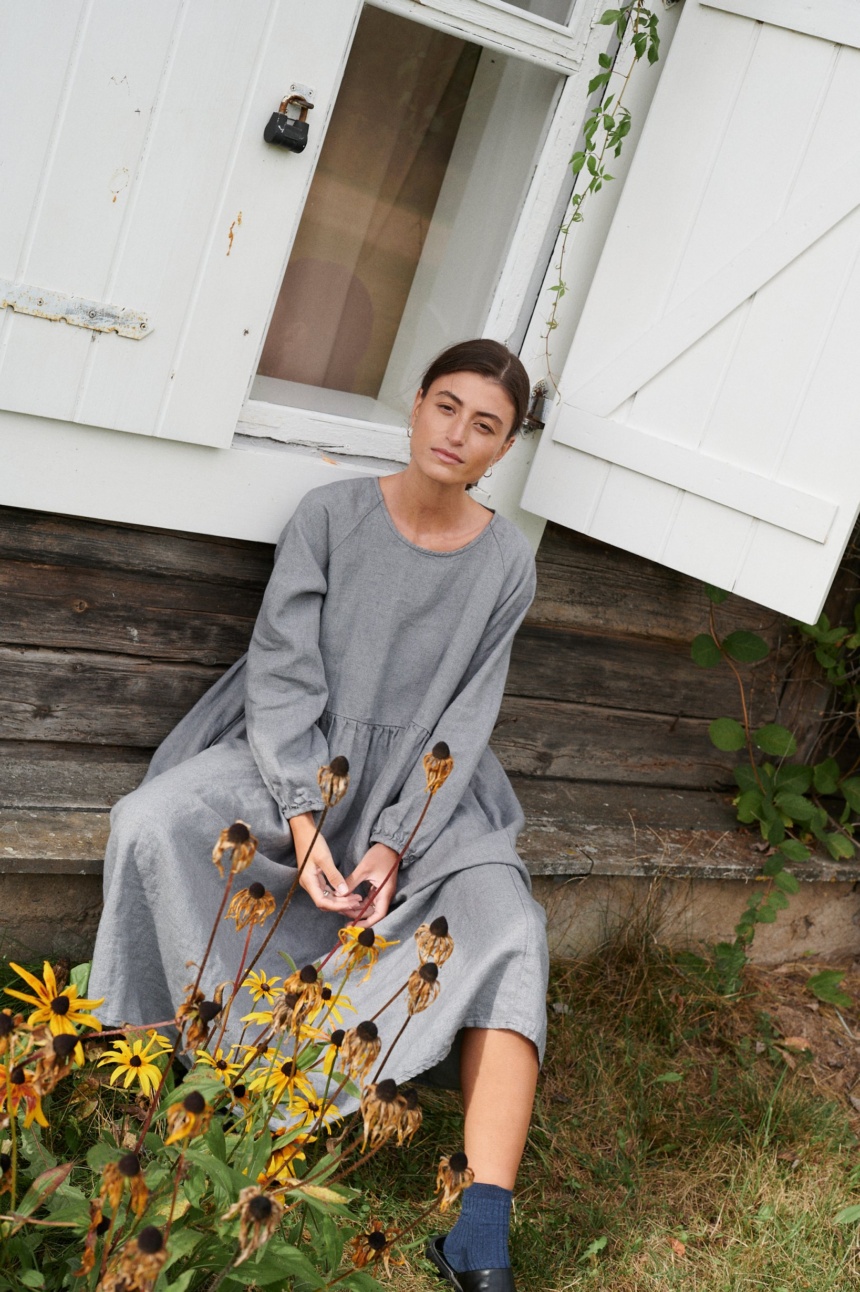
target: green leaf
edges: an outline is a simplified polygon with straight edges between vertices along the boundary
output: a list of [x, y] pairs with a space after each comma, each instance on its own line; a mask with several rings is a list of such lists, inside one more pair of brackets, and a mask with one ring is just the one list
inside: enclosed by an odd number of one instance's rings
[[806, 822], [811, 820], [816, 810], [815, 805], [806, 797], [787, 791], [779, 790], [775, 797], [775, 805], [793, 821]]
[[595, 75], [590, 81], [588, 87], [588, 93], [591, 94], [600, 87], [608, 83], [610, 73], [606, 72], [602, 72]]
[[842, 781], [839, 788], [850, 808], [855, 812], [860, 813], [860, 777], [849, 777]]
[[710, 668], [719, 664], [722, 658], [719, 646], [711, 634], [703, 633], [696, 636], [691, 645], [691, 657], [696, 664], [704, 668]]
[[787, 728], [775, 723], [770, 723], [760, 728], [753, 733], [753, 743], [765, 753], [780, 757], [792, 756], [795, 752], [797, 747], [795, 738]]
[[811, 788], [813, 781], [813, 773], [811, 768], [802, 764], [789, 764], [778, 768], [774, 775], [774, 782], [775, 788], [801, 794], [805, 794]]
[[834, 1217], [834, 1223], [839, 1224], [853, 1224], [860, 1220], [860, 1204], [852, 1204], [840, 1210]]
[[786, 839], [780, 846], [780, 852], [792, 862], [804, 862], [808, 860], [811, 855], [810, 849], [799, 840], [791, 839]]
[[600, 53], [598, 58], [599, 66], [604, 69], [609, 69], [612, 65], [612, 58], [606, 53]]
[[822, 840], [834, 860], [851, 859], [855, 856], [855, 845], [843, 834], [835, 832], [825, 834]]
[[43, 1172], [34, 1180], [16, 1208], [16, 1215], [23, 1218], [31, 1216], [65, 1181], [73, 1169], [73, 1163], [67, 1163], [54, 1166]]
[[765, 658], [769, 653], [769, 648], [767, 644], [761, 637], [754, 633], [746, 631], [737, 631], [728, 635], [723, 642], [723, 648], [734, 660], [741, 662], [755, 662]]
[[839, 784], [840, 772], [839, 765], [835, 758], [829, 757], [822, 762], [815, 765], [813, 772], [815, 789], [819, 794], [830, 795], [836, 793]]
[[45, 1283], [44, 1275], [37, 1270], [33, 1269], [22, 1272], [18, 1276], [19, 1280], [25, 1287], [37, 1289], [43, 1288]]
[[785, 894], [792, 895], [796, 894], [800, 889], [800, 884], [794, 875], [787, 871], [781, 870], [773, 876], [774, 885]]
[[745, 735], [743, 725], [736, 720], [728, 718], [718, 718], [709, 725], [709, 735], [712, 742], [718, 749], [728, 752], [740, 750], [745, 745]]
[[743, 792], [736, 801], [736, 813], [740, 822], [744, 824], [751, 824], [754, 820], [762, 820], [763, 797], [759, 789], [752, 789]]
[[598, 20], [599, 25], [611, 25], [617, 22], [621, 15], [621, 11], [616, 9], [608, 9], [603, 12]]
[[92, 961], [89, 961], [75, 966], [71, 969], [69, 979], [70, 985], [76, 987], [80, 997], [87, 997], [89, 979], [92, 965]]
[[[759, 784], [759, 779], [753, 769], [746, 764], [741, 764], [734, 769], [733, 774], [736, 782], [742, 791], [755, 790], [761, 793], [761, 788]], [[759, 775], [764, 782], [765, 777], [762, 775], [765, 769], [759, 769]]]
[[675, 1071], [669, 1071], [671, 1072], [664, 1073], [654, 1078], [654, 1084], [664, 1084], [680, 1082], [683, 1078], [683, 1074]]
[[834, 970], [824, 970], [811, 976], [807, 981], [807, 986], [817, 998], [824, 1002], [846, 1009], [852, 1005], [852, 999], [838, 987], [845, 975], [844, 971]]
[[722, 604], [729, 597], [730, 593], [707, 583], [704, 586], [707, 597], [716, 605]]

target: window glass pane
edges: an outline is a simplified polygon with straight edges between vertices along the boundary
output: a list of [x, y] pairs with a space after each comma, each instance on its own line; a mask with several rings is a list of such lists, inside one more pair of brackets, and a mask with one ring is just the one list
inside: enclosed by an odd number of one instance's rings
[[574, 6], [574, 0], [505, 0], [505, 2], [517, 8], [525, 10], [531, 14], [544, 18], [562, 25], [568, 25]]
[[[390, 400], [417, 348], [422, 359], [440, 343], [480, 331], [560, 83], [556, 73], [512, 59], [368, 5], [363, 12], [260, 361], [259, 376]], [[253, 396], [297, 403], [295, 388], [278, 394], [275, 382], [257, 381]]]

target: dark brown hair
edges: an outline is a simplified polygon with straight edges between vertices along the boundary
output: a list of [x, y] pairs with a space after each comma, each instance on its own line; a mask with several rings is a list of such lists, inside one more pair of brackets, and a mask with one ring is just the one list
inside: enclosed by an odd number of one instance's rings
[[484, 337], [458, 343], [443, 351], [432, 361], [421, 381], [421, 391], [426, 394], [433, 382], [443, 376], [459, 372], [473, 372], [493, 380], [503, 388], [513, 403], [515, 414], [513, 423], [506, 438], [511, 438], [521, 427], [529, 406], [530, 384], [527, 373], [520, 359], [500, 342]]

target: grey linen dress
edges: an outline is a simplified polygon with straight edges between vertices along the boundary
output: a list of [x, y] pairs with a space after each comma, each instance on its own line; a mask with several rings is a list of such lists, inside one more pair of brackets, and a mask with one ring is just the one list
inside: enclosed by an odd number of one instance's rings
[[[452, 552], [433, 552], [410, 543], [394, 526], [375, 478], [324, 485], [306, 495], [283, 533], [248, 653], [209, 690], [157, 750], [144, 783], [114, 806], [105, 866], [104, 903], [88, 994], [106, 999], [98, 1014], [105, 1024], [154, 1022], [172, 1017], [204, 951], [224, 887], [210, 856], [219, 832], [236, 818], [246, 821], [260, 842], [256, 857], [234, 888], [260, 881], [280, 903], [297, 872], [287, 817], [322, 808], [317, 770], [339, 753], [350, 760], [348, 795], [328, 814], [324, 833], [338, 867], [348, 876], [374, 841], [400, 850], [412, 831], [426, 798], [423, 756], [439, 740], [449, 744], [455, 769], [433, 800], [421, 828], [404, 858], [392, 907], [375, 932], [399, 944], [383, 952], [367, 983], [354, 973], [346, 992], [357, 1010], [344, 1025], [371, 1017], [418, 964], [413, 934], [420, 924], [446, 915], [456, 950], [440, 971], [441, 996], [413, 1020], [385, 1070], [399, 1082], [426, 1072], [454, 1053], [460, 1028], [511, 1028], [544, 1048], [547, 959], [543, 911], [531, 897], [528, 872], [514, 849], [523, 817], [509, 782], [488, 743], [501, 701], [513, 636], [534, 595], [534, 561], [519, 529], [497, 514], [475, 540]], [[343, 917], [317, 909], [300, 888], [258, 968], [282, 977], [289, 972], [277, 949], [286, 949], [299, 966], [320, 958], [335, 945]], [[206, 994], [236, 974], [244, 935], [222, 919], [202, 984]], [[378, 1021], [385, 1047], [406, 1016], [403, 996]], [[226, 1043], [238, 1040], [241, 1015], [255, 1008], [246, 989], [232, 1008]]]

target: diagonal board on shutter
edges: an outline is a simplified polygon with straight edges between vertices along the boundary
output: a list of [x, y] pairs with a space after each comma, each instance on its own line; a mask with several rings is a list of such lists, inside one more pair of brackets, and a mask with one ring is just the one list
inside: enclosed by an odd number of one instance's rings
[[544, 435], [523, 498], [524, 508], [801, 618], [815, 620], [850, 533], [860, 500], [860, 437], [856, 436], [857, 350], [860, 339], [860, 101], [860, 52], [781, 26], [769, 25], [688, 0], [561, 378], [562, 403], [552, 433]]

